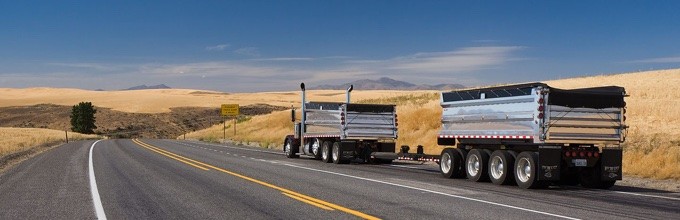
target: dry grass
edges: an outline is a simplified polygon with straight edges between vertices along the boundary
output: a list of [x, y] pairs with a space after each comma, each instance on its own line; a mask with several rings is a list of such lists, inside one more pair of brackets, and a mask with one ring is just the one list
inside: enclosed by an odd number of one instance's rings
[[[98, 107], [110, 108], [114, 110], [133, 113], [155, 113], [170, 112], [170, 108], [179, 107], [210, 107], [219, 108], [220, 104], [233, 103], [244, 105], [263, 103], [273, 105], [289, 107], [292, 105], [299, 106], [300, 98], [299, 92], [273, 92], [251, 93], [223, 93], [210, 91], [179, 89], [136, 90], [128, 91], [92, 91], [76, 89], [56, 88], [32, 88], [20, 89], [0, 88], [0, 107], [33, 105], [46, 103], [60, 105], [74, 105], [82, 101], [89, 101]], [[370, 98], [381, 97], [392, 97], [415, 93], [424, 93], [420, 91], [356, 91], [352, 93], [353, 100], [357, 101]], [[318, 101], [342, 101], [345, 97], [344, 92], [335, 90], [317, 90], [308, 92], [308, 99]]]
[[[290, 111], [278, 111], [267, 115], [255, 116], [246, 121], [241, 122], [236, 124], [236, 134], [234, 137], [233, 122], [227, 120], [226, 138], [232, 140], [247, 144], [256, 143], [264, 147], [281, 148], [285, 136], [293, 133], [293, 124], [290, 118]], [[197, 139], [204, 141], [214, 142], [222, 139], [224, 135], [223, 131], [224, 126], [221, 124], [210, 127], [210, 128], [186, 134], [186, 138]]]
[[680, 179], [680, 69], [665, 70], [613, 75], [607, 75], [549, 81], [548, 84], [559, 88], [573, 88], [612, 85], [623, 86], [631, 97], [626, 97], [627, 109], [627, 123], [630, 127], [624, 148], [623, 168], [625, 173], [645, 177], [651, 177], [659, 179]]
[[[680, 69], [611, 75], [607, 75], [548, 81], [549, 85], [559, 88], [577, 88], [612, 85], [623, 86], [631, 97], [626, 97], [627, 107], [627, 123], [630, 127], [624, 149], [624, 172], [628, 175], [634, 175], [659, 179], [680, 179]], [[436, 139], [440, 124], [441, 111], [438, 94], [430, 92], [424, 92], [416, 94], [385, 96], [357, 101], [363, 103], [397, 104], [399, 119], [399, 134], [398, 145], [407, 145], [414, 146], [421, 145], [425, 146], [425, 153], [432, 154], [439, 154], [442, 148], [436, 145]], [[239, 125], [243, 133], [239, 133], [235, 140], [245, 142], [260, 142], [280, 148], [285, 135], [292, 134], [293, 126], [289, 119], [289, 112], [285, 111], [256, 117], [252, 120]], [[189, 134], [193, 138], [210, 138], [217, 139], [221, 138], [221, 126]], [[329, 101], [342, 101], [342, 96], [338, 99]], [[230, 134], [227, 138], [234, 138]]]
[[[44, 144], [49, 143], [61, 142], [65, 141], [65, 135], [64, 131], [38, 128], [14, 128], [0, 127], [0, 157], [10, 154], [27, 150], [33, 147]], [[69, 132], [69, 140], [95, 139], [100, 137], [96, 135], [87, 135], [71, 132]]]

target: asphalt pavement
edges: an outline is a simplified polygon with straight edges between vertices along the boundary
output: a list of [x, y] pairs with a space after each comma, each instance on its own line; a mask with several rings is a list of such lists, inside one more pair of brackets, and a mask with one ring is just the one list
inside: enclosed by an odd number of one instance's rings
[[[439, 175], [435, 164], [397, 163], [391, 165], [347, 164], [342, 165], [330, 164], [308, 158], [288, 159], [280, 151], [187, 141], [143, 139], [139, 140], [117, 139], [101, 141], [93, 145], [93, 141], [74, 142], [55, 148], [23, 162], [0, 175], [0, 219], [90, 219], [104, 217], [115, 219], [396, 219], [680, 219], [680, 194], [641, 188], [616, 186], [609, 190], [596, 190], [577, 187], [557, 187], [535, 190], [526, 190], [513, 186], [499, 186], [488, 183], [475, 183], [460, 179], [445, 179]], [[88, 166], [90, 148], [92, 148], [92, 161], [95, 183], [91, 183]], [[95, 209], [97, 203], [101, 204], [102, 213], [98, 215]]]

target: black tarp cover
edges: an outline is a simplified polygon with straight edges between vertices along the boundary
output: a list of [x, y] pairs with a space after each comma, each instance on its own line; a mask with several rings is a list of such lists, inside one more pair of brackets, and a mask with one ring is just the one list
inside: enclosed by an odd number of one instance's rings
[[481, 88], [460, 90], [442, 93], [443, 102], [471, 100], [480, 99], [481, 93], [485, 93], [485, 98], [488, 99], [517, 96], [526, 95], [530, 95], [532, 88], [539, 87], [549, 88], [550, 93], [548, 99], [549, 105], [556, 105], [574, 108], [593, 108], [597, 109], [610, 108], [618, 108], [625, 107], [624, 97], [625, 93], [624, 87], [611, 86], [576, 89], [560, 89], [551, 87], [544, 83], [531, 83], [512, 85]]

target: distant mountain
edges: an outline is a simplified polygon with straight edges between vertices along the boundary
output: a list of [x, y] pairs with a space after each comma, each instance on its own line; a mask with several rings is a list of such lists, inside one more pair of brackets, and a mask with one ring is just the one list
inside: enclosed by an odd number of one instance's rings
[[161, 84], [157, 85], [151, 85], [153, 86], [142, 85], [131, 87], [123, 90], [138, 90], [155, 89], [170, 89], [172, 88], [164, 84]]
[[347, 89], [350, 85], [354, 85], [354, 89], [365, 90], [450, 90], [462, 88], [465, 88], [465, 86], [458, 84], [448, 84], [428, 85], [424, 84], [422, 85], [418, 85], [407, 82], [396, 80], [386, 77], [382, 77], [377, 80], [373, 80], [367, 79], [359, 80], [339, 85], [323, 85], [310, 88], [313, 89], [340, 90]]

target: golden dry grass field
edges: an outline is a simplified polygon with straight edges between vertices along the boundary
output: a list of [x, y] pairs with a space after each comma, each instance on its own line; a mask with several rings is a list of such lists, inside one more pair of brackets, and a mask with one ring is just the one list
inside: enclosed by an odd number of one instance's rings
[[[113, 110], [132, 113], [157, 113], [170, 112], [170, 108], [179, 107], [213, 107], [218, 108], [223, 104], [231, 103], [243, 106], [260, 103], [288, 107], [292, 105], [299, 105], [300, 99], [299, 92], [273, 92], [251, 93], [224, 93], [212, 91], [179, 89], [134, 90], [124, 91], [97, 91], [63, 88], [28, 88], [22, 89], [0, 88], [0, 107], [36, 105], [45, 103], [71, 106], [83, 101], [88, 101], [99, 107], [109, 108]], [[354, 91], [352, 100], [360, 100], [375, 97], [392, 97], [412, 93], [409, 91]], [[343, 91], [325, 90], [309, 91], [308, 96], [311, 100], [322, 101], [330, 101], [344, 99], [345, 95]]]
[[[7, 155], [27, 150], [33, 147], [44, 144], [49, 143], [65, 142], [65, 131], [37, 128], [16, 128], [0, 127], [0, 158]], [[68, 132], [69, 140], [96, 139], [100, 137], [96, 135], [88, 135], [72, 132]]]
[[[625, 87], [630, 97], [626, 97], [627, 107], [627, 123], [630, 127], [624, 149], [624, 172], [628, 175], [634, 175], [659, 179], [680, 179], [680, 69], [666, 70], [586, 77], [548, 81], [549, 85], [558, 88], [575, 88], [614, 85]], [[396, 104], [399, 117], [399, 134], [398, 145], [424, 145], [427, 154], [439, 154], [442, 148], [436, 145], [436, 138], [440, 124], [441, 110], [437, 93], [429, 92], [422, 92], [414, 94], [397, 96], [387, 96], [375, 93], [372, 98], [358, 101], [364, 103], [387, 103]], [[281, 148], [284, 136], [293, 132], [293, 127], [288, 110], [267, 115], [253, 117], [251, 120], [238, 124], [238, 133], [234, 137], [232, 131], [226, 133], [228, 139], [248, 143], [256, 142], [267, 146]], [[222, 126], [218, 125], [207, 129], [187, 134], [187, 138], [192, 138], [211, 141], [222, 139]], [[324, 101], [342, 101], [344, 97], [340, 96]], [[308, 100], [320, 101], [312, 97]]]

